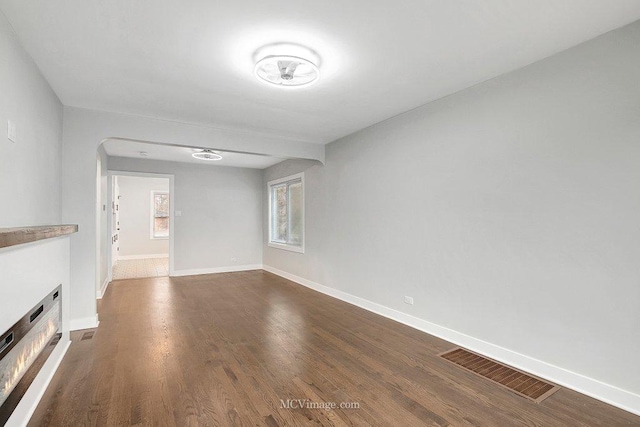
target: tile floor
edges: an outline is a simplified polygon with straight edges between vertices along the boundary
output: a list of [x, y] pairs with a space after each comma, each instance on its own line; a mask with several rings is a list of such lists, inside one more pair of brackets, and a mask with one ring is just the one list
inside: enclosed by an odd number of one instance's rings
[[168, 276], [168, 258], [155, 258], [132, 260], [119, 260], [113, 268], [113, 280], [117, 280], [138, 278], [157, 277]]

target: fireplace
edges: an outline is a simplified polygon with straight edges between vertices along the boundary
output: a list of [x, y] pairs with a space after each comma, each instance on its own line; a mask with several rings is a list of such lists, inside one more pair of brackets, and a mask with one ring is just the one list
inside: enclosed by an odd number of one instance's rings
[[60, 339], [61, 335], [61, 304], [62, 294], [60, 284], [9, 329], [0, 336], [0, 425], [4, 425], [22, 398]]

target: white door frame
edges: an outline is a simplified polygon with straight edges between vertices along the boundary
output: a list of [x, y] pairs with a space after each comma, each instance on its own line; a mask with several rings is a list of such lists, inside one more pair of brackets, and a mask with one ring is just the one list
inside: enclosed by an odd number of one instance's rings
[[[111, 201], [112, 193], [112, 176], [130, 176], [152, 178], [162, 178], [169, 179], [170, 209], [169, 240], [169, 276], [174, 276], [174, 228], [175, 220], [174, 209], [175, 205], [174, 200], [175, 195], [174, 188], [174, 174], [151, 173], [126, 171], [107, 170], [108, 182], [108, 191], [107, 200]], [[107, 220], [107, 228], [111, 233], [112, 227], [113, 207], [109, 201]], [[111, 265], [112, 261], [112, 251], [108, 251], [108, 260], [107, 265]], [[112, 268], [109, 268], [108, 277], [110, 283], [112, 280]]]
[[[117, 208], [114, 213], [113, 208], [117, 205], [119, 206], [118, 200], [119, 194], [118, 190], [118, 197], [115, 196], [114, 190], [120, 186], [117, 183], [117, 176], [115, 175], [107, 179], [108, 183], [107, 194], [110, 197], [109, 204], [112, 204], [107, 212], [107, 216], [111, 212], [112, 219], [107, 218], [107, 225], [112, 228], [108, 231], [111, 235], [111, 258], [110, 262], [113, 264], [109, 268], [107, 276], [109, 283], [112, 279], [112, 270], [116, 260], [117, 260], [117, 256], [114, 257], [114, 253], [113, 251], [115, 244], [113, 240], [114, 230], [113, 217], [115, 216], [119, 220], [119, 213]], [[115, 224], [115, 231], [117, 231], [118, 224]]]

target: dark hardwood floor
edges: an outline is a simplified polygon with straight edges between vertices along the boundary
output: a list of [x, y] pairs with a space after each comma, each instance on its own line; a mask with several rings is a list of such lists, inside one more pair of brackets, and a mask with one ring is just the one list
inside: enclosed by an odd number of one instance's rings
[[[174, 278], [156, 278], [118, 281], [111, 284], [99, 307], [100, 326], [92, 339], [80, 340], [77, 335], [29, 424], [35, 426], [130, 425], [177, 426], [216, 425], [378, 425], [401, 426], [421, 425], [530, 426], [595, 426], [640, 425], [640, 418], [565, 388], [559, 391], [538, 405], [436, 356], [454, 345], [262, 271]], [[281, 401], [308, 399], [312, 406], [330, 402], [355, 403], [359, 408], [330, 410], [316, 407], [284, 408]]]

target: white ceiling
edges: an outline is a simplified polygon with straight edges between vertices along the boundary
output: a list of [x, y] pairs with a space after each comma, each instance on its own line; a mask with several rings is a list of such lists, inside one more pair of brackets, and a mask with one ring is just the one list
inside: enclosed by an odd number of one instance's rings
[[[254, 131], [311, 142], [326, 143], [407, 110], [543, 58], [640, 18], [640, 0], [347, 0], [248, 0], [242, 1], [176, 0], [0, 0], [0, 6], [24, 45], [65, 105]], [[262, 46], [280, 41], [304, 44], [320, 55], [321, 81], [307, 89], [285, 90], [261, 83], [253, 76], [254, 52]]]
[[[193, 158], [192, 154], [201, 149], [195, 148], [169, 145], [119, 139], [108, 139], [103, 144], [105, 150], [109, 156], [134, 158], [148, 160], [158, 160], [191, 163], [214, 166], [228, 166], [263, 169], [285, 160], [282, 158], [252, 154], [225, 152], [218, 151], [223, 158], [218, 161], [206, 161]], [[147, 153], [147, 156], [141, 156], [141, 152]]]

